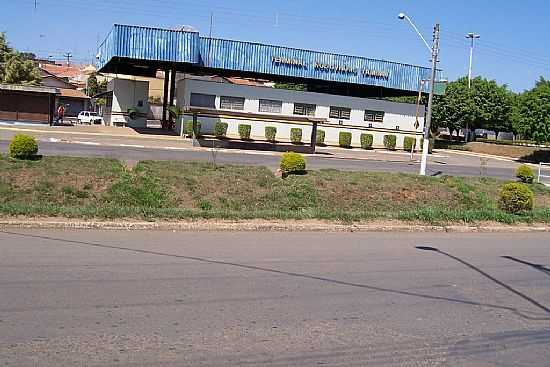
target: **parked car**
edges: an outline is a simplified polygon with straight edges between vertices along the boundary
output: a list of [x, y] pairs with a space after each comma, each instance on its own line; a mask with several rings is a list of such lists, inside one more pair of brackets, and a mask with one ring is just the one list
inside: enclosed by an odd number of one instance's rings
[[85, 123], [88, 124], [103, 124], [103, 118], [96, 113], [97, 112], [86, 111], [82, 111], [78, 114], [77, 119], [79, 124]]

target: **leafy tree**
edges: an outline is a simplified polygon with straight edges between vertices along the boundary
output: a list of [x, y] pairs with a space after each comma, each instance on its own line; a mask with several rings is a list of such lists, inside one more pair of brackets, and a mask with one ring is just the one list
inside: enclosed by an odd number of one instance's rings
[[468, 88], [468, 78], [464, 77], [448, 84], [446, 94], [442, 96], [436, 96], [434, 100], [433, 115], [434, 126], [448, 128], [451, 133], [456, 132], [463, 128], [482, 128], [499, 132], [512, 130], [512, 115], [514, 99], [513, 93], [508, 90], [506, 85], [499, 85], [495, 82], [479, 77], [472, 80], [471, 88]]
[[18, 53], [8, 45], [4, 34], [0, 32], [0, 82], [11, 84], [26, 84], [35, 85], [40, 83], [41, 77], [39, 70], [29, 57], [34, 56], [29, 53], [23, 55]]
[[98, 83], [98, 93], [102, 93], [107, 91], [107, 84], [108, 84], [106, 79], [105, 79]]
[[23, 60], [34, 60], [36, 59], [36, 55], [34, 53], [30, 52], [23, 52], [19, 54]]
[[12, 55], [13, 51], [8, 45], [4, 33], [0, 33], [0, 83], [3, 79], [4, 71], [5, 67], [4, 66], [8, 59]]
[[514, 118], [514, 128], [523, 138], [531, 139], [541, 143], [546, 141], [550, 141], [550, 81], [541, 77], [537, 82], [534, 88], [519, 95], [516, 101], [516, 109], [513, 114]]
[[93, 96], [99, 93], [99, 86], [95, 72], [88, 77], [87, 84], [87, 95], [89, 96]]
[[479, 109], [474, 100], [474, 93], [468, 88], [467, 81], [465, 84], [462, 78], [448, 84], [445, 95], [434, 97], [434, 101], [432, 113], [433, 129], [441, 127], [448, 128], [451, 136], [456, 131], [458, 135], [461, 128], [470, 127], [474, 127], [476, 119], [479, 114]]
[[11, 84], [17, 84], [38, 85], [41, 81], [41, 75], [38, 69], [31, 60], [22, 60], [19, 55], [15, 54], [10, 57], [5, 64], [4, 73], [2, 80], [4, 83]]

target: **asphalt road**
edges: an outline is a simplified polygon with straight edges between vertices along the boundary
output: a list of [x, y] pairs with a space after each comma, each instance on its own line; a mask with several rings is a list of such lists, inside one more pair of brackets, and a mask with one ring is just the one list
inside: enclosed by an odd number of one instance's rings
[[[80, 156], [87, 157], [91, 156], [110, 157], [128, 161], [151, 160], [181, 160], [212, 161], [212, 153], [207, 150], [173, 150], [157, 148], [140, 148], [124, 146], [96, 145], [40, 141], [40, 153], [46, 155]], [[325, 169], [330, 168], [343, 170], [360, 171], [364, 170], [369, 171], [399, 172], [416, 173], [419, 169], [419, 163], [405, 162], [402, 157], [384, 157], [369, 159], [340, 158], [328, 155], [320, 155], [308, 156], [307, 161], [309, 169]], [[279, 164], [280, 156], [276, 155], [254, 152], [243, 153], [238, 151], [233, 152], [223, 151], [218, 151], [216, 158], [218, 164], [238, 164], [267, 166], [276, 170]], [[479, 159], [470, 159], [469, 164], [449, 164], [445, 160], [431, 157], [428, 168], [428, 174], [434, 175], [479, 176], [480, 172]], [[515, 165], [505, 165], [501, 163], [497, 165], [489, 164], [486, 169], [487, 176], [505, 179], [510, 179], [514, 177]], [[0, 140], [0, 151], [6, 152], [9, 144], [9, 140]]]
[[[470, 234], [244, 233], [212, 233], [3, 230], [0, 234], [0, 366], [301, 366], [547, 366], [550, 359], [550, 260], [549, 234]], [[433, 246], [438, 251], [420, 250], [415, 246]]]

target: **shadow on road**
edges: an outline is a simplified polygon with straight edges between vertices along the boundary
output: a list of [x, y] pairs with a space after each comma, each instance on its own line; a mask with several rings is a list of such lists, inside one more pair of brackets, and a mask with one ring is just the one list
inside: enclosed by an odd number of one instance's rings
[[416, 248], [419, 250], [436, 252], [446, 256], [460, 263], [477, 272], [497, 284], [520, 297], [529, 302], [546, 313], [550, 314], [550, 309], [543, 305], [537, 301], [512, 287], [505, 283], [497, 279], [475, 266], [458, 257], [457, 257], [446, 252], [433, 247], [423, 246], [417, 246]]
[[503, 258], [520, 263], [531, 267], [544, 273], [549, 276], [550, 276], [550, 268], [540, 264], [531, 263], [511, 256], [502, 256], [502, 258]]
[[[42, 239], [61, 242], [74, 246], [88, 246], [107, 249], [112, 249], [142, 254], [164, 256], [212, 264], [222, 265], [289, 276], [320, 281], [347, 286], [355, 287], [375, 291], [439, 301], [444, 301], [461, 304], [486, 307], [490, 308], [510, 311], [523, 318], [531, 320], [550, 320], [548, 317], [534, 317], [527, 315], [520, 310], [514, 307], [497, 305], [447, 297], [430, 295], [426, 294], [369, 285], [344, 281], [318, 276], [250, 265], [198, 257], [166, 253], [154, 251], [117, 246], [91, 242], [72, 240], [40, 235], [34, 235], [16, 232], [6, 231], [0, 231], [0, 233], [25, 237]], [[550, 310], [537, 302], [492, 277], [480, 270], [458, 258], [434, 248], [418, 246], [417, 249], [436, 251], [452, 258], [470, 267], [531, 302], [550, 315]]]

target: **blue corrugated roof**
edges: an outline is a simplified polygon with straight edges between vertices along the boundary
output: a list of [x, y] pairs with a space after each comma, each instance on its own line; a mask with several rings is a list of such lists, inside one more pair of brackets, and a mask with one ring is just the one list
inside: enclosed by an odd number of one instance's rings
[[429, 78], [429, 68], [407, 64], [367, 58], [257, 43], [202, 37], [196, 32], [170, 30], [158, 28], [123, 25], [115, 25], [99, 49], [98, 69], [101, 71], [113, 58], [120, 58], [189, 64], [197, 67], [257, 73], [264, 75], [282, 76], [375, 86], [406, 91], [418, 91], [420, 80]]

